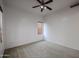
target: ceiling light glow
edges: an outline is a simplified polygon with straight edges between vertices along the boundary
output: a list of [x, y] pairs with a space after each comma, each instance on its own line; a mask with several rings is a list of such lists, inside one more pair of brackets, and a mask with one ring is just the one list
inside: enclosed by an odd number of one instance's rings
[[39, 6], [42, 8], [44, 8], [44, 6]]

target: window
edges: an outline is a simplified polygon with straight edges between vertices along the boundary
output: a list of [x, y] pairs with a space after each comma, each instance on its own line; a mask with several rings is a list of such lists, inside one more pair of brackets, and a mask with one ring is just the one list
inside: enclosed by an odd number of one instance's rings
[[38, 22], [37, 25], [37, 35], [43, 35], [43, 30], [44, 26], [43, 22]]

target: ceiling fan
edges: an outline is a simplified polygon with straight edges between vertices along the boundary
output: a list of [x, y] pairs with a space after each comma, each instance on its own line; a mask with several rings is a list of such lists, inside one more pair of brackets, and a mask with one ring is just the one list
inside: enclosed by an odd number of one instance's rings
[[51, 10], [53, 9], [45, 5], [50, 3], [54, 1], [52, 0], [50, 0], [46, 2], [43, 0], [39, 1], [41, 0], [38, 0], [36, 1], [40, 3], [41, 4], [33, 7], [31, 8], [35, 8], [40, 7], [41, 8], [41, 12], [43, 12], [43, 10], [47, 9]]

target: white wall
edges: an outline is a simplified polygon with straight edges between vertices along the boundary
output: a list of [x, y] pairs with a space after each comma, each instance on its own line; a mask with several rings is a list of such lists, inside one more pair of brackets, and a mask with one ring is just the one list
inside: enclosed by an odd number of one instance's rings
[[[0, 10], [0, 57], [2, 57], [4, 52], [5, 47], [4, 49], [4, 44], [3, 31], [3, 20], [2, 16], [3, 16], [2, 12]], [[0, 0], [0, 6], [3, 7], [2, 0]]]
[[3, 51], [3, 44], [2, 40], [3, 42], [2, 35], [2, 12], [0, 10], [0, 57], [2, 57], [4, 49]]
[[46, 27], [45, 34], [46, 40], [47, 40], [54, 43], [62, 45], [68, 47], [79, 50], [79, 6], [77, 7], [70, 9], [72, 8], [66, 8], [62, 10], [55, 12], [51, 15], [45, 17], [45, 19], [44, 19], [46, 23]]
[[20, 10], [16, 8], [7, 7], [6, 10], [4, 17], [6, 26], [6, 49], [9, 48], [10, 48], [22, 45], [37, 41], [42, 40], [42, 38], [37, 36], [36, 33], [36, 24], [39, 19], [40, 21], [39, 17], [33, 15], [29, 13], [22, 10]]

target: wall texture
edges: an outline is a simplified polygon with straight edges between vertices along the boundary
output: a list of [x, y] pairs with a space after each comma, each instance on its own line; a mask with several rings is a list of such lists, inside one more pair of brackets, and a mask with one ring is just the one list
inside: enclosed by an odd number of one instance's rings
[[45, 35], [46, 40], [50, 41], [51, 42], [55, 43], [68, 47], [79, 50], [79, 45], [78, 47], [79, 43], [79, 6], [77, 7], [70, 9], [72, 8], [66, 8], [60, 11], [55, 12], [51, 15], [45, 17], [45, 23], [46, 21], [45, 28], [46, 26]]
[[16, 8], [7, 7], [5, 13], [4, 17], [6, 26], [6, 49], [9, 48], [10, 48], [22, 45], [37, 41], [42, 40], [42, 37], [36, 35], [36, 27], [37, 21], [41, 20], [39, 19], [40, 18], [29, 13], [22, 10], [20, 10]]
[[[1, 27], [0, 34], [0, 38], [1, 36], [0, 40], [3, 42], [0, 42], [0, 57], [2, 57], [4, 52], [5, 46], [4, 42], [5, 40], [4, 36], [5, 37], [4, 33], [5, 35], [4, 30], [4, 23], [3, 14], [0, 10], [0, 29]], [[4, 1], [0, 0], [0, 5], [2, 8], [3, 10], [3, 2]]]

